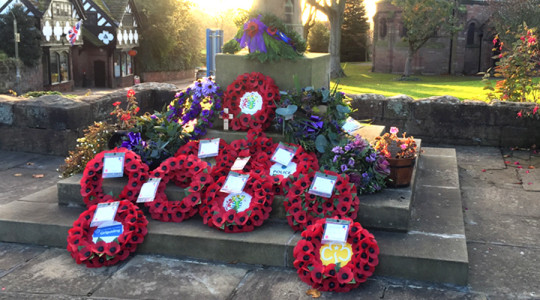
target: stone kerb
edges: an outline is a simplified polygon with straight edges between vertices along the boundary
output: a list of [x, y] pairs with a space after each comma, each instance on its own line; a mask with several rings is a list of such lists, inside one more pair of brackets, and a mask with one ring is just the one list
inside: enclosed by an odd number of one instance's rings
[[399, 127], [400, 131], [419, 138], [429, 143], [464, 145], [505, 146], [529, 146], [538, 142], [540, 138], [540, 122], [529, 119], [517, 118], [517, 113], [521, 110], [534, 108], [533, 103], [519, 103], [495, 101], [490, 104], [480, 101], [463, 101], [451, 96], [433, 97], [415, 100], [405, 95], [400, 95], [387, 98], [381, 95], [373, 94], [363, 94], [359, 95], [349, 95], [352, 99], [352, 106], [356, 111], [351, 116], [357, 120], [372, 119], [374, 124]]
[[[127, 89], [104, 95], [70, 98], [57, 95], [49, 95], [36, 98], [23, 99], [7, 97], [0, 98], [0, 150], [32, 152], [59, 155], [65, 155], [75, 146], [77, 137], [82, 136], [83, 130], [95, 121], [112, 120], [110, 113], [113, 109], [112, 104], [117, 101], [125, 102]], [[173, 84], [153, 83], [145, 83], [134, 87], [141, 110], [140, 114], [160, 110], [172, 100], [177, 89]]]

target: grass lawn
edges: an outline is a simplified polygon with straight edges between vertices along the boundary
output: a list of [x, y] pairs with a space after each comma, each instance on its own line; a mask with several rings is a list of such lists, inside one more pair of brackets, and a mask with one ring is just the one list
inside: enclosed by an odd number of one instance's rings
[[401, 76], [396, 74], [375, 73], [371, 72], [371, 64], [349, 63], [343, 65], [347, 77], [331, 82], [334, 84], [339, 81], [339, 90], [346, 93], [355, 94], [371, 93], [380, 94], [386, 96], [394, 96], [400, 94], [405, 94], [415, 99], [424, 98], [434, 96], [450, 95], [458, 98], [462, 100], [468, 99], [486, 101], [486, 91], [482, 89], [485, 85], [482, 81], [482, 77], [441, 75], [437, 76], [413, 76], [419, 81], [396, 81]]

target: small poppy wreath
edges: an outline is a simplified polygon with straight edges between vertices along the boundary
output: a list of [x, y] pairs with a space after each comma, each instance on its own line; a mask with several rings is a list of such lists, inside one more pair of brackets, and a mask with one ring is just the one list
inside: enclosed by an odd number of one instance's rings
[[[161, 163], [161, 165], [150, 173], [150, 178], [161, 178], [154, 201], [146, 202], [145, 205], [148, 209], [152, 219], [167, 222], [181, 222], [197, 214], [199, 205], [205, 189], [212, 181], [210, 174], [210, 168], [206, 162], [200, 160], [197, 156], [191, 155], [177, 155], [179, 156], [169, 158]], [[180, 201], [169, 201], [165, 192], [168, 181], [174, 182], [178, 186], [184, 188], [188, 188], [189, 194]]]
[[[213, 170], [217, 168], [225, 168], [229, 169], [234, 163], [237, 157], [237, 154], [233, 147], [228, 144], [222, 139], [220, 139], [219, 146], [219, 151], [217, 156], [212, 158], [216, 159], [215, 160], [215, 164], [211, 164], [211, 169]], [[196, 141], [191, 141], [179, 148], [175, 154], [175, 156], [182, 155], [191, 155], [198, 156], [199, 146], [199, 140], [194, 140]]]
[[124, 187], [118, 198], [119, 199], [126, 199], [130, 201], [135, 202], [142, 186], [148, 180], [148, 166], [143, 163], [139, 155], [132, 151], [125, 148], [117, 148], [113, 150], [107, 150], [99, 153], [87, 163], [80, 181], [81, 187], [81, 193], [83, 200], [87, 207], [102, 202], [107, 195], [104, 194], [102, 186], [103, 180], [102, 176], [104, 164], [104, 159], [105, 153], [117, 153], [121, 152], [125, 153], [124, 166], [124, 176], [128, 176], [128, 182]]
[[260, 176], [254, 173], [251, 173], [242, 193], [234, 194], [228, 194], [219, 191], [225, 182], [227, 176], [223, 176], [214, 183], [208, 187], [206, 195], [204, 199], [199, 212], [203, 219], [203, 223], [215, 228], [229, 233], [244, 232], [249, 232], [262, 225], [265, 220], [269, 218], [274, 197], [272, 190], [272, 182], [268, 176]]
[[379, 248], [374, 236], [361, 226], [361, 224], [348, 218], [343, 218], [351, 222], [348, 237], [346, 243], [342, 244], [321, 244], [322, 237], [326, 223], [326, 219], [320, 219], [303, 231], [301, 235], [302, 239], [298, 242], [293, 251], [294, 261], [294, 265], [301, 280], [319, 291], [346, 292], [358, 287], [362, 283], [366, 281], [373, 273], [378, 263]]
[[[78, 264], [84, 263], [87, 267], [95, 268], [103, 266], [111, 266], [128, 258], [130, 254], [136, 251], [137, 245], [142, 243], [147, 232], [147, 226], [148, 222], [143, 213], [135, 204], [128, 200], [120, 200], [119, 206], [114, 220], [123, 224], [123, 231], [113, 242], [106, 242], [100, 238], [95, 244], [92, 237], [96, 227], [90, 227], [97, 205], [90, 206], [87, 210], [80, 214], [79, 218], [73, 223], [73, 227], [68, 231], [67, 242], [67, 249]], [[110, 196], [105, 196], [105, 202], [114, 202], [115, 200]]]
[[292, 229], [296, 231], [301, 231], [306, 229], [306, 227], [314, 223], [317, 219], [321, 219], [335, 217], [356, 219], [360, 203], [354, 184], [350, 183], [348, 175], [344, 174], [340, 174], [330, 171], [324, 171], [325, 174], [330, 175], [337, 176], [337, 180], [331, 198], [326, 198], [308, 193], [315, 176], [316, 171], [311, 170], [307, 175], [301, 174], [297, 177], [289, 180], [284, 203], [287, 220]]
[[229, 113], [233, 115], [231, 122], [232, 130], [238, 131], [242, 130], [244, 131], [251, 130], [263, 131], [269, 127], [274, 119], [276, 106], [275, 102], [280, 100], [280, 93], [272, 78], [256, 72], [239, 75], [234, 82], [229, 85], [224, 95], [224, 107], [229, 109]]

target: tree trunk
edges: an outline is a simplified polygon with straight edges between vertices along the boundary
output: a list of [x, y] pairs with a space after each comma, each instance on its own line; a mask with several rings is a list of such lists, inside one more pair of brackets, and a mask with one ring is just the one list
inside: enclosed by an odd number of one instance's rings
[[409, 77], [412, 73], [412, 62], [414, 55], [414, 50], [411, 48], [409, 48], [407, 55], [407, 57], [405, 63], [403, 76], [405, 77]]
[[330, 37], [329, 42], [330, 64], [330, 75], [332, 79], [346, 76], [340, 64], [340, 55], [341, 33], [341, 26], [343, 21], [339, 14], [334, 11], [333, 13], [328, 15], [328, 17], [330, 24]]

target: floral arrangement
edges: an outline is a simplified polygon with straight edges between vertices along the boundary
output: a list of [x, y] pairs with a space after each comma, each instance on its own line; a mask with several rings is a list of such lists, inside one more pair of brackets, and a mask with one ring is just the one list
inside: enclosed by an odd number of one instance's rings
[[346, 140], [345, 144], [339, 145], [332, 149], [333, 156], [332, 160], [325, 165], [329, 166], [330, 170], [337, 172], [343, 172], [349, 175], [350, 181], [356, 185], [359, 194], [370, 194], [382, 190], [386, 185], [386, 179], [390, 173], [389, 165], [384, 155], [378, 152], [363, 138], [358, 135], [353, 140]]
[[396, 127], [391, 127], [389, 133], [386, 133], [382, 136], [377, 137], [374, 144], [374, 148], [385, 156], [386, 158], [391, 159], [416, 158], [417, 153], [417, 145], [413, 137], [406, 137], [406, 133], [402, 133], [402, 138], [398, 138], [397, 134], [400, 130]]
[[209, 186], [204, 200], [200, 210], [200, 214], [203, 219], [203, 223], [211, 227], [227, 232], [246, 232], [254, 230], [254, 228], [262, 225], [265, 220], [269, 218], [272, 207], [274, 196], [272, 192], [272, 180], [267, 176], [250, 173], [250, 177], [244, 188], [243, 193], [228, 194], [220, 191], [227, 177], [223, 176], [213, 184]]
[[[128, 258], [130, 254], [136, 251], [137, 245], [142, 243], [147, 232], [147, 226], [148, 222], [143, 213], [136, 205], [127, 200], [121, 200], [114, 220], [123, 224], [123, 231], [117, 238], [110, 242], [106, 242], [99, 238], [95, 244], [93, 241], [93, 234], [97, 227], [90, 227], [97, 205], [90, 206], [87, 210], [80, 214], [79, 218], [73, 223], [73, 227], [68, 231], [67, 242], [67, 249], [78, 264], [84, 263], [88, 267], [112, 266]], [[105, 202], [113, 201], [111, 196]]]
[[353, 219], [343, 218], [345, 220], [351, 222], [346, 243], [342, 244], [322, 244], [321, 241], [324, 231], [326, 223], [326, 219], [319, 219], [301, 233], [302, 239], [298, 242], [293, 251], [294, 261], [293, 263], [301, 280], [319, 291], [347, 292], [357, 287], [368, 279], [373, 273], [378, 263], [379, 248], [374, 236]]
[[80, 181], [81, 187], [81, 193], [84, 202], [88, 207], [107, 200], [109, 195], [104, 194], [102, 186], [103, 178], [102, 178], [104, 163], [104, 159], [105, 153], [116, 153], [120, 152], [124, 153], [124, 173], [128, 178], [128, 182], [124, 187], [118, 198], [136, 202], [141, 186], [148, 180], [148, 166], [142, 163], [140, 156], [133, 152], [124, 148], [103, 151], [99, 153], [87, 163]]
[[113, 103], [114, 109], [110, 114], [116, 116], [119, 121], [118, 124], [119, 128], [123, 130], [129, 130], [135, 125], [136, 121], [135, 115], [139, 112], [140, 109], [136, 100], [135, 96], [135, 92], [132, 88], [127, 91], [127, 100], [126, 109], [121, 108], [121, 102], [119, 101]]
[[[207, 163], [200, 160], [197, 156], [191, 155], [177, 155], [179, 156], [169, 158], [160, 164], [161, 165], [150, 173], [150, 178], [161, 178], [155, 197], [154, 201], [144, 203], [148, 208], [152, 219], [168, 222], [181, 222], [194, 216], [198, 211], [198, 207], [201, 202], [205, 189], [212, 181], [209, 174], [210, 168]], [[189, 195], [180, 201], [169, 201], [165, 192], [166, 187], [168, 182], [173, 182], [178, 186], [188, 189]]]
[[331, 147], [339, 143], [342, 131], [341, 127], [352, 110], [349, 105], [346, 97], [342, 92], [337, 92], [337, 88], [331, 91], [323, 88], [318, 90], [309, 87], [303, 90], [298, 90], [294, 93], [283, 94], [277, 110], [276, 125], [277, 130], [283, 132], [288, 142], [301, 145], [307, 152], [316, 152], [321, 156], [325, 153], [330, 153]]
[[310, 225], [314, 224], [317, 219], [331, 217], [346, 218], [344, 217], [355, 219], [357, 215], [359, 206], [359, 201], [354, 184], [350, 183], [348, 175], [325, 170], [324, 174], [336, 176], [337, 180], [334, 187], [334, 192], [330, 198], [326, 198], [309, 193], [310, 188], [315, 176], [316, 171], [311, 171], [306, 175], [300, 174], [299, 177], [290, 180], [284, 203], [287, 220], [292, 229], [296, 231], [304, 230]]
[[169, 105], [165, 114], [168, 122], [174, 121], [180, 124], [183, 128], [184, 132], [190, 134], [190, 139], [197, 139], [206, 134], [207, 128], [212, 128], [214, 117], [219, 114], [222, 108], [222, 93], [219, 87], [211, 77], [206, 77], [196, 81], [185, 90], [177, 93]]
[[254, 72], [252, 73], [246, 73], [238, 76], [235, 81], [228, 86], [224, 98], [224, 108], [229, 108], [229, 113], [233, 115], [231, 122], [232, 129], [236, 131], [241, 130], [253, 130], [262, 131], [270, 126], [275, 116], [276, 102], [280, 100], [280, 93], [272, 78], [266, 76], [261, 73]]
[[229, 49], [229, 53], [234, 54], [235, 51], [247, 47], [249, 51], [248, 58], [253, 59], [257, 59], [261, 62], [272, 61], [276, 61], [282, 58], [289, 59], [295, 59], [302, 56], [306, 49], [306, 43], [297, 32], [288, 28], [278, 17], [270, 14], [261, 15], [255, 13], [248, 16], [248, 19], [238, 31], [236, 36], [228, 45], [225, 49]]
[[84, 130], [84, 134], [83, 137], [77, 139], [76, 149], [70, 151], [67, 157], [65, 158], [64, 163], [58, 170], [63, 178], [69, 177], [75, 174], [83, 171], [87, 163], [98, 153], [106, 149], [107, 142], [111, 137], [117, 126], [104, 122], [95, 122]]
[[[210, 162], [211, 166], [211, 172], [218, 169], [229, 169], [234, 163], [236, 159], [237, 154], [233, 147], [228, 144], [224, 139], [220, 139], [219, 144], [219, 148], [218, 155], [215, 157], [202, 159]], [[184, 155], [191, 155], [198, 156], [199, 148], [199, 141], [198, 140], [194, 141], [191, 141], [179, 148], [175, 154], [175, 156]]]

